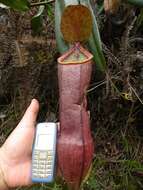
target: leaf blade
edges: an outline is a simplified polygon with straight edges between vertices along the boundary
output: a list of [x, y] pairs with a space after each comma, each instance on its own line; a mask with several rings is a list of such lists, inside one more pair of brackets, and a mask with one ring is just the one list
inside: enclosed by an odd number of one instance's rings
[[58, 49], [61, 54], [67, 51], [69, 48], [68, 44], [63, 40], [62, 34], [60, 28], [61, 19], [61, 15], [63, 11], [64, 8], [63, 4], [64, 4], [63, 0], [59, 1], [60, 0], [56, 0], [55, 5], [55, 28], [56, 40]]
[[33, 31], [36, 33], [40, 32], [43, 25], [43, 14], [45, 7], [46, 6], [41, 5], [43, 6], [40, 6], [38, 11], [37, 14], [32, 17], [31, 24]]
[[1, 3], [13, 9], [20, 11], [26, 11], [30, 9], [30, 4], [28, 0], [0, 0], [0, 4]]
[[127, 2], [133, 5], [139, 6], [143, 7], [143, 0], [127, 0]]
[[88, 42], [89, 48], [92, 53], [94, 56], [94, 61], [96, 62], [97, 66], [97, 68], [103, 72], [105, 71], [106, 67], [106, 61], [104, 56], [102, 47], [102, 43], [99, 30], [95, 14], [94, 13], [89, 0], [80, 0], [81, 4], [85, 5], [85, 6], [89, 7], [90, 10], [92, 14], [93, 22], [93, 29], [92, 34], [89, 39]]

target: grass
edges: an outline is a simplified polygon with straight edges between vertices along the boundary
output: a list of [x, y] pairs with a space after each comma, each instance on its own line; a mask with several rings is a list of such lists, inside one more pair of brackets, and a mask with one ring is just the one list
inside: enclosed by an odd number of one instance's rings
[[116, 135], [116, 141], [109, 141], [102, 143], [102, 151], [100, 150], [96, 155], [95, 159], [93, 163], [93, 169], [90, 177], [87, 183], [89, 183], [88, 184], [87, 188], [92, 189], [102, 190], [109, 189], [120, 190], [125, 189], [129, 190], [142, 189], [143, 185], [142, 177], [138, 175], [143, 172], [143, 166], [141, 162], [142, 154], [143, 153], [142, 146], [140, 140], [139, 140], [135, 143], [134, 139], [132, 141], [128, 138], [123, 136], [121, 132], [117, 134]]

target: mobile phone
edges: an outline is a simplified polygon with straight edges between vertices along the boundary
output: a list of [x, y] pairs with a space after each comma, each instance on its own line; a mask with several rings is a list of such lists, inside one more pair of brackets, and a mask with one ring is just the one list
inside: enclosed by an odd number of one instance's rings
[[36, 132], [33, 146], [32, 157], [32, 182], [47, 183], [51, 183], [54, 179], [55, 167], [56, 147], [57, 129], [57, 125], [56, 123], [48, 122], [44, 122], [46, 123], [41, 123], [37, 124], [36, 128]]

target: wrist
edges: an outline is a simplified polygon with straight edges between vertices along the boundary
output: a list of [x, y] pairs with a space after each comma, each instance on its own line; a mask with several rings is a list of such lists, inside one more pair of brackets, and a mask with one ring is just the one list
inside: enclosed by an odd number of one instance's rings
[[1, 154], [2, 156], [1, 152], [1, 148], [0, 150], [0, 190], [8, 190], [9, 189], [7, 184], [5, 178], [4, 172], [2, 168], [2, 159], [1, 161], [2, 157]]

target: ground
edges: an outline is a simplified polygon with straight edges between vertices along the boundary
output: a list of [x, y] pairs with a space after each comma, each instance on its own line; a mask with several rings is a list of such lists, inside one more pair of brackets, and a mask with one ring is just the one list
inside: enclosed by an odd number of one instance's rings
[[[116, 15], [105, 15], [104, 13], [98, 16], [98, 21], [102, 39], [104, 52], [107, 63], [107, 69], [104, 75], [98, 69], [97, 64], [94, 63], [91, 84], [87, 92], [90, 114], [91, 112], [91, 127], [95, 145], [95, 152], [92, 169], [88, 179], [83, 185], [82, 189], [87, 190], [143, 190], [143, 126], [142, 121], [143, 107], [142, 94], [143, 84], [143, 33], [141, 17], [142, 11], [137, 8], [123, 5]], [[53, 25], [53, 21], [48, 21], [44, 31], [40, 36], [32, 37], [30, 27], [29, 17], [33, 12], [20, 16], [18, 12], [1, 10], [0, 13], [0, 41], [1, 45], [0, 52], [0, 132], [0, 143], [2, 144], [6, 138], [14, 128], [18, 122], [32, 97], [37, 97], [41, 104], [38, 122], [46, 119], [56, 121], [58, 118], [58, 91], [57, 68], [56, 60], [58, 56], [55, 43], [54, 30], [49, 26]], [[44, 185], [22, 188], [20, 189], [51, 189], [56, 190], [65, 189], [64, 184], [60, 185], [55, 184], [51, 186]]]

